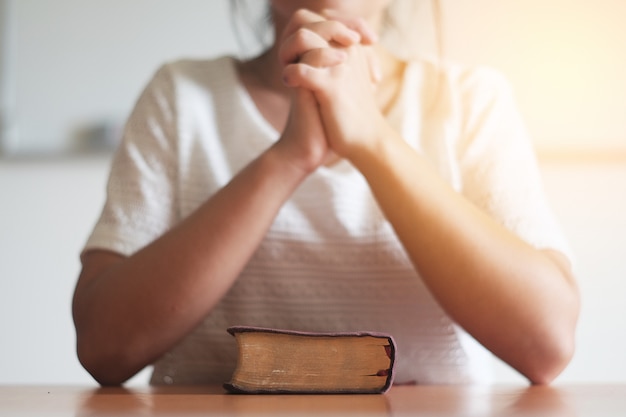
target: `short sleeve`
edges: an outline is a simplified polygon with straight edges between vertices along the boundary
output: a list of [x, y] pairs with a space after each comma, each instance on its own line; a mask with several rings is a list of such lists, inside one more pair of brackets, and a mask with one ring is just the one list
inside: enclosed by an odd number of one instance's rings
[[459, 148], [460, 169], [463, 180], [462, 192], [470, 200], [507, 228], [535, 247], [542, 249], [555, 249], [571, 257], [569, 247], [550, 208], [544, 191], [539, 167], [530, 138], [515, 102], [512, 90], [507, 80], [497, 71], [484, 68], [470, 71], [461, 78], [462, 104], [465, 117], [462, 128], [462, 141]]
[[121, 142], [114, 156], [107, 185], [107, 196], [103, 210], [86, 244], [84, 251], [92, 249], [106, 249], [128, 256], [149, 243], [167, 231], [176, 221], [176, 124], [175, 100], [173, 82], [167, 66], [163, 66], [153, 77], [138, 99], [125, 127]]

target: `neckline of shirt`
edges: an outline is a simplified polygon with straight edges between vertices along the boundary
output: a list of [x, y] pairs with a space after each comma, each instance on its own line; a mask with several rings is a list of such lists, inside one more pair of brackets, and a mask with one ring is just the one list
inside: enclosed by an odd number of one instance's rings
[[[269, 122], [262, 114], [247, 89], [242, 83], [239, 78], [236, 65], [237, 59], [232, 56], [226, 56], [225, 60], [228, 75], [237, 99], [239, 99], [245, 113], [267, 139], [269, 143], [273, 143], [279, 139], [280, 133]], [[405, 105], [411, 98], [408, 90], [413, 90], [414, 84], [413, 80], [414, 62], [406, 62], [403, 78], [402, 86], [396, 98], [390, 107], [386, 117], [400, 132], [404, 137], [407, 132], [406, 117], [404, 110]], [[341, 160], [331, 165], [322, 165], [316, 172], [320, 173], [345, 172], [355, 171], [352, 166], [347, 160]], [[417, 91], [412, 91], [413, 95], [417, 94]], [[410, 132], [415, 129], [409, 129]]]

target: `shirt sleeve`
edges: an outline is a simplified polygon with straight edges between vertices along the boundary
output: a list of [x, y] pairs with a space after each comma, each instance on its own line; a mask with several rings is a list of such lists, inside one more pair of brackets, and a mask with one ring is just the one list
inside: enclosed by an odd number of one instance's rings
[[495, 70], [483, 68], [468, 72], [461, 78], [462, 104], [465, 117], [462, 126], [462, 140], [458, 149], [461, 173], [463, 179], [462, 192], [470, 200], [500, 223], [536, 248], [558, 250], [571, 258], [570, 249], [550, 208], [543, 186], [539, 167], [529, 135], [517, 108], [512, 90], [507, 80]]
[[126, 124], [121, 142], [114, 156], [107, 185], [107, 196], [103, 210], [82, 252], [92, 249], [103, 249], [129, 256], [167, 231], [176, 221], [176, 136], [176, 116], [173, 84], [171, 73], [166, 65], [157, 71], [140, 96]]

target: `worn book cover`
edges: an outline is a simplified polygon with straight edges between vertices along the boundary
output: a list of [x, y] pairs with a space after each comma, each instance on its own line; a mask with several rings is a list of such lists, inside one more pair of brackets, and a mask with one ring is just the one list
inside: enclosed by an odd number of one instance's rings
[[373, 332], [327, 333], [302, 332], [254, 327], [240, 326], [228, 328], [228, 332], [236, 338], [239, 351], [237, 366], [230, 381], [224, 385], [227, 390], [237, 393], [384, 393], [389, 389], [393, 381], [393, 372], [396, 348], [394, 340], [390, 335]]

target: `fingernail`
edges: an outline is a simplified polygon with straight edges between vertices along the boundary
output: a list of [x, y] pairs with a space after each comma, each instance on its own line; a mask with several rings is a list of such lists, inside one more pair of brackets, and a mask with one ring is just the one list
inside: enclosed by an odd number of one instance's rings
[[347, 54], [345, 51], [341, 50], [335, 50], [334, 53], [338, 60], [343, 61], [347, 58]]
[[354, 31], [350, 31], [350, 36], [353, 42], [356, 44], [361, 42], [361, 36], [358, 32]]

